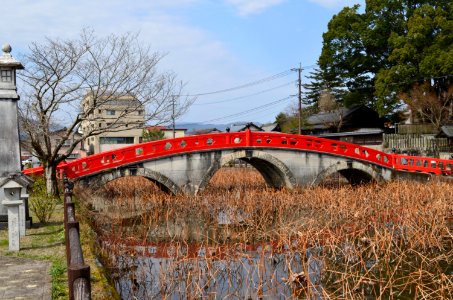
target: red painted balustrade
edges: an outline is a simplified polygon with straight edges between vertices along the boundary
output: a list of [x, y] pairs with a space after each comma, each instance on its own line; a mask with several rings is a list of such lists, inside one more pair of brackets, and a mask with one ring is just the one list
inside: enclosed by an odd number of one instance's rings
[[[218, 149], [251, 148], [255, 149], [264, 148], [298, 150], [330, 154], [368, 162], [385, 167], [400, 170], [453, 176], [453, 160], [448, 160], [424, 157], [390, 154], [362, 146], [345, 142], [301, 135], [266, 132], [253, 132], [249, 131], [242, 132], [207, 134], [155, 141], [133, 145], [100, 153], [59, 165], [57, 170], [61, 173], [65, 172], [68, 178], [76, 178], [124, 165], [177, 154], [200, 151], [208, 151]], [[24, 174], [33, 174], [38, 175], [43, 173], [43, 169], [40, 167], [24, 170]]]

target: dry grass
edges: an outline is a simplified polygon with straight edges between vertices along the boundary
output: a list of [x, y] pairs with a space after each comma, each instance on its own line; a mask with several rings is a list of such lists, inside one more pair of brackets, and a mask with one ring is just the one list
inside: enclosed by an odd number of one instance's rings
[[[401, 182], [353, 187], [343, 186], [336, 188], [319, 187], [295, 191], [267, 189], [259, 173], [250, 169], [223, 169], [216, 174], [207, 189], [199, 195], [191, 197], [165, 195], [144, 178], [120, 179], [110, 183], [100, 192], [78, 191], [86, 201], [96, 199], [90, 203], [98, 212], [93, 214], [99, 236], [108, 247], [108, 253], [117, 268], [119, 256], [127, 252], [130, 258], [134, 253], [124, 244], [143, 245], [157, 245], [174, 260], [167, 267], [172, 270], [182, 263], [204, 260], [205, 268], [184, 269], [183, 276], [171, 279], [163, 270], [160, 282], [184, 280], [183, 287], [173, 282], [173, 289], [169, 290], [167, 285], [159, 287], [162, 295], [174, 295], [175, 289], [189, 298], [216, 294], [208, 283], [218, 277], [220, 270], [212, 266], [220, 261], [228, 265], [228, 276], [232, 276], [234, 268], [246, 255], [257, 268], [257, 285], [247, 283], [246, 287], [258, 297], [273, 289], [290, 289], [290, 297], [311, 295], [334, 299], [414, 298], [427, 299], [453, 299], [453, 186], [448, 183], [433, 182], [428, 184]], [[280, 278], [276, 269], [269, 276], [269, 262], [272, 258], [282, 260], [285, 279]], [[128, 259], [127, 263], [144, 272], [143, 260]], [[197, 258], [191, 247], [207, 249], [205, 257]], [[139, 290], [140, 283], [135, 277], [131, 279], [131, 293]], [[219, 226], [219, 214], [229, 223]], [[250, 257], [251, 248], [261, 250]], [[315, 276], [310, 279], [309, 272], [316, 268]], [[123, 259], [122, 268], [130, 272]], [[170, 255], [167, 250], [172, 247], [174, 251]], [[239, 296], [244, 291], [235, 291]]]

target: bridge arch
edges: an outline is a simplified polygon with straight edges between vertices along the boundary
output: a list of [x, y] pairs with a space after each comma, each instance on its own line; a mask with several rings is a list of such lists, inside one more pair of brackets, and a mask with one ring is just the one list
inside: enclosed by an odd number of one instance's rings
[[79, 179], [82, 184], [96, 189], [104, 185], [109, 182], [119, 178], [130, 176], [140, 176], [145, 178], [151, 181], [157, 185], [163, 192], [174, 194], [178, 194], [182, 192], [179, 186], [166, 176], [158, 172], [148, 169], [141, 167], [130, 166], [126, 166], [121, 168], [115, 169], [109, 172], [105, 172], [97, 174], [87, 177], [83, 177]]
[[266, 152], [257, 150], [240, 150], [232, 153], [222, 154], [217, 164], [212, 164], [204, 176], [199, 186], [199, 190], [203, 190], [209, 183], [211, 179], [218, 170], [224, 166], [238, 159], [242, 160], [252, 165], [263, 177], [267, 185], [274, 188], [284, 188], [293, 189], [296, 185], [296, 180], [294, 176], [287, 166], [280, 160]]
[[373, 181], [377, 182], [381, 182], [386, 181], [380, 172], [376, 170], [376, 168], [366, 164], [356, 161], [339, 161], [322, 170], [313, 181], [311, 185], [314, 186], [318, 185], [331, 175], [338, 173], [345, 177], [351, 185], [355, 185], [364, 183], [368, 183]]

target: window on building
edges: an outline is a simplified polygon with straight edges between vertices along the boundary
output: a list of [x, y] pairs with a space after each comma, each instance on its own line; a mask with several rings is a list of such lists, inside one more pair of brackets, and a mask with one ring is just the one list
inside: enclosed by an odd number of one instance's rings
[[76, 159], [80, 157], [81, 156], [77, 153], [71, 153], [68, 157], [68, 159]]
[[99, 108], [98, 113], [101, 114], [102, 112], [101, 108], [100, 110]]
[[138, 115], [141, 115], [139, 116], [143, 115], [144, 111], [143, 110], [139, 110], [137, 111]]
[[0, 74], [0, 78], [2, 82], [12, 82], [12, 70], [1, 70]]
[[100, 137], [100, 144], [133, 144], [134, 142], [134, 137]]
[[115, 115], [115, 110], [106, 110], [106, 115], [113, 115], [111, 116]]
[[102, 123], [101, 123], [98, 124], [100, 129], [102, 127]]

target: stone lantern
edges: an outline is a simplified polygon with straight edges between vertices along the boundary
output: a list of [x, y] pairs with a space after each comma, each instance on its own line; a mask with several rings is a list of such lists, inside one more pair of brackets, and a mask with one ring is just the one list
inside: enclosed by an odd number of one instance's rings
[[[11, 45], [5, 44], [2, 48], [3, 53], [0, 57], [0, 120], [2, 124], [0, 132], [0, 222], [8, 221], [10, 240], [10, 250], [18, 250], [19, 244], [14, 237], [25, 234], [25, 223], [28, 218], [27, 195], [26, 190], [30, 180], [20, 173], [21, 169], [19, 134], [17, 107], [17, 102], [20, 98], [17, 93], [16, 80], [16, 70], [24, 68], [22, 64], [11, 56]], [[10, 238], [13, 233], [14, 239]], [[21, 219], [18, 215], [22, 215]]]
[[2, 47], [3, 53], [0, 57], [0, 119], [2, 123], [2, 128], [0, 131], [0, 178], [7, 177], [12, 174], [19, 173], [21, 170], [20, 151], [17, 109], [17, 101], [20, 99], [17, 93], [16, 80], [16, 70], [24, 68], [22, 64], [11, 56], [11, 46], [7, 44]]

